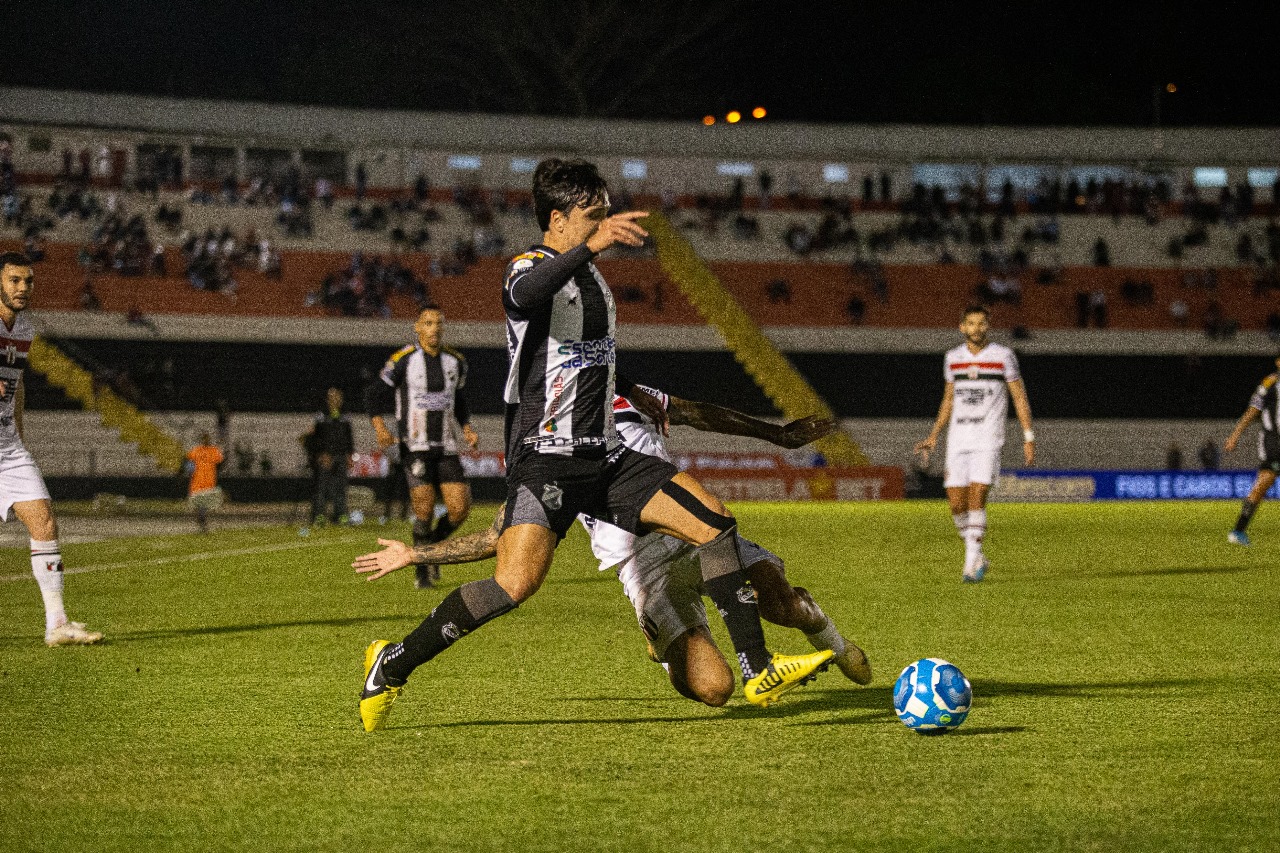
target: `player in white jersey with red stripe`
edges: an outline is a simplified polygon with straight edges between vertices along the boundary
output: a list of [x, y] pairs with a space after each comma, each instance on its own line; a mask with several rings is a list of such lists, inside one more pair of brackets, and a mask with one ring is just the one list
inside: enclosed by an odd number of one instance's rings
[[[714, 706], [723, 705], [733, 693], [733, 673], [710, 633], [703, 603], [703, 584], [697, 550], [676, 538], [655, 533], [639, 536], [590, 516], [577, 516], [591, 534], [591, 546], [602, 570], [615, 569], [648, 641], [651, 657], [665, 666], [673, 686], [685, 697]], [[806, 589], [793, 587], [785, 576], [782, 558], [738, 535], [737, 547], [758, 600], [761, 619], [802, 631], [815, 648], [834, 652], [833, 660], [847, 677], [861, 685], [871, 682], [871, 667], [863, 650], [843, 636]], [[672, 425], [688, 425], [701, 430], [759, 438], [787, 448], [802, 447], [833, 430], [831, 422], [810, 416], [779, 426], [719, 406], [674, 398], [652, 388], [643, 388], [661, 401]], [[359, 557], [352, 567], [376, 580], [419, 558], [441, 563], [459, 563], [487, 559], [496, 553], [502, 511], [491, 529], [439, 543], [410, 549], [401, 542], [378, 539], [384, 550]], [[671, 461], [655, 422], [638, 411], [626, 398], [616, 397], [613, 408], [615, 424], [623, 443], [632, 450]]]
[[30, 534], [31, 566], [43, 598], [46, 617], [45, 641], [48, 646], [91, 644], [101, 640], [103, 635], [67, 618], [63, 603], [63, 568], [50, 496], [38, 467], [22, 441], [22, 419], [24, 399], [23, 375], [35, 331], [25, 314], [34, 286], [34, 274], [30, 261], [21, 253], [7, 252], [0, 255], [0, 365], [0, 520], [7, 520], [10, 508]]
[[945, 425], [947, 429], [945, 485], [954, 522], [965, 543], [965, 559], [962, 577], [965, 582], [980, 582], [989, 566], [982, 546], [987, 524], [986, 501], [989, 490], [998, 481], [1001, 451], [1005, 442], [1008, 402], [1011, 397], [1023, 431], [1025, 464], [1034, 465], [1035, 445], [1030, 406], [1014, 352], [1008, 347], [989, 341], [989, 311], [981, 305], [967, 306], [959, 328], [966, 341], [946, 354], [944, 362], [945, 389], [937, 418], [929, 436], [914, 446], [926, 461]]

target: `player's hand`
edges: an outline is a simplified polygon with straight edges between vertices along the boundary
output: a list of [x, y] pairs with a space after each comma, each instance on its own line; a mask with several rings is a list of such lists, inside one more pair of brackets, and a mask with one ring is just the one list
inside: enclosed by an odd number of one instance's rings
[[412, 549], [401, 541], [378, 538], [378, 544], [384, 546], [383, 550], [359, 556], [351, 565], [357, 574], [369, 574], [366, 580], [373, 581], [412, 563]]
[[788, 423], [782, 427], [778, 445], [790, 449], [796, 449], [823, 438], [835, 431], [837, 427], [833, 420], [815, 415], [811, 415]]
[[1034, 465], [1035, 459], [1035, 443], [1032, 441], [1026, 441], [1024, 444], [1024, 457], [1026, 465], [1030, 466]]
[[591, 237], [585, 242], [589, 249], [597, 254], [615, 245], [622, 245], [640, 247], [649, 234], [635, 221], [649, 216], [647, 211], [629, 211], [611, 216], [604, 219]]
[[913, 453], [920, 456], [922, 466], [927, 468], [931, 452], [936, 447], [936, 438], [930, 437], [917, 443], [913, 449]]
[[1236, 448], [1238, 441], [1236, 436], [1232, 435], [1225, 440], [1222, 449], [1224, 454], [1233, 452]]
[[666, 409], [659, 399], [637, 387], [626, 398], [641, 414], [647, 417], [655, 423], [661, 435], [665, 436], [669, 434], [669, 417]]
[[477, 450], [479, 445], [479, 439], [478, 435], [468, 423], [462, 427], [462, 432], [464, 440], [472, 451]]

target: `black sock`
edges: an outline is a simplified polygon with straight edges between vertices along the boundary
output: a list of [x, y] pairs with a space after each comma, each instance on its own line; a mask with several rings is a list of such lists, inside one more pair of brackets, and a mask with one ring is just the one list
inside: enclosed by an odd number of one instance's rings
[[1243, 502], [1239, 516], [1234, 529], [1235, 532], [1243, 533], [1247, 527], [1258, 507], [1260, 502], [1255, 503], [1246, 498]]
[[412, 526], [412, 540], [415, 548], [424, 545], [433, 543], [430, 521], [416, 520]]
[[444, 540], [456, 530], [458, 525], [452, 522], [447, 514], [439, 519], [432, 534], [432, 542], [439, 542]]
[[715, 605], [725, 624], [735, 649], [744, 680], [752, 678], [765, 670], [770, 662], [755, 596], [742, 565], [736, 542], [736, 526], [698, 549], [706, 593]]
[[459, 639], [489, 621], [514, 609], [517, 605], [492, 577], [470, 582], [450, 592], [423, 622], [400, 643], [390, 648], [383, 659], [383, 672], [393, 686], [403, 683], [416, 668], [438, 655]]

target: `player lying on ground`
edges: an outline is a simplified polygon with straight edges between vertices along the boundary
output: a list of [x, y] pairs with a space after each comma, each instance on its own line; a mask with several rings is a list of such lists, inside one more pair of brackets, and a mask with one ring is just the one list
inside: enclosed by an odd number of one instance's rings
[[1233, 452], [1244, 432], [1253, 421], [1261, 418], [1261, 428], [1258, 439], [1259, 470], [1250, 492], [1243, 502], [1235, 527], [1228, 535], [1229, 543], [1249, 546], [1250, 540], [1246, 531], [1250, 521], [1280, 472], [1280, 372], [1280, 357], [1276, 357], [1275, 363], [1278, 371], [1263, 378], [1251, 398], [1248, 406], [1222, 447], [1225, 453]]
[[[701, 572], [694, 549], [679, 540], [658, 534], [638, 536], [588, 516], [578, 517], [588, 531], [601, 570], [615, 568], [648, 641], [651, 659], [663, 663], [676, 690], [686, 697], [713, 706], [723, 705], [733, 693], [734, 679], [730, 667], [710, 634], [703, 602]], [[872, 677], [866, 653], [843, 636], [806, 589], [792, 587], [785, 575], [782, 559], [739, 535], [738, 547], [759, 604], [763, 620], [802, 631], [815, 649], [830, 649], [840, 670], [855, 683], [868, 684]], [[672, 425], [686, 424], [705, 431], [759, 438], [784, 447], [797, 448], [831, 433], [834, 424], [811, 416], [780, 427], [719, 406], [669, 397], [654, 390], [654, 395], [664, 402]], [[423, 553], [447, 563], [473, 562], [496, 555], [502, 509], [490, 528], [447, 543], [411, 549], [399, 541], [379, 539], [385, 550], [359, 557], [352, 566], [373, 581], [416, 561]], [[615, 419], [624, 442], [634, 450], [667, 458], [666, 446], [655, 424], [621, 397], [615, 403]]]

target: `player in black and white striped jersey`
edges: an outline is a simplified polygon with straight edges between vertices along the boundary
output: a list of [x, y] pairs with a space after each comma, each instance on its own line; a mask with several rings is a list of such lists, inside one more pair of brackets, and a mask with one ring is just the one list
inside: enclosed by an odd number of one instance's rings
[[[443, 345], [444, 316], [438, 306], [430, 305], [421, 311], [413, 327], [418, 341], [394, 353], [380, 371], [379, 380], [371, 389], [368, 409], [379, 444], [385, 451], [398, 443], [414, 513], [413, 539], [415, 546], [444, 540], [465, 521], [471, 509], [471, 493], [461, 465], [456, 429], [471, 450], [478, 449], [479, 439], [470, 424], [470, 412], [464, 392], [467, 373], [466, 359], [461, 353]], [[439, 578], [439, 566], [418, 565], [415, 580], [419, 588], [431, 587]], [[437, 489], [447, 512], [433, 525]], [[385, 417], [395, 415], [396, 436], [387, 428]]]
[[1247, 427], [1255, 420], [1260, 420], [1261, 429], [1258, 438], [1259, 469], [1256, 479], [1244, 501], [1235, 526], [1228, 536], [1228, 541], [1234, 544], [1247, 546], [1251, 543], [1246, 530], [1253, 516], [1280, 473], [1280, 356], [1275, 361], [1277, 372], [1264, 377], [1252, 395], [1248, 406], [1222, 447], [1225, 453], [1233, 452]]
[[656, 399], [615, 374], [615, 308], [609, 288], [593, 262], [598, 254], [616, 245], [641, 246], [647, 234], [637, 222], [645, 212], [610, 214], [607, 186], [592, 163], [552, 159], [539, 164], [533, 180], [534, 207], [544, 237], [541, 243], [509, 264], [502, 298], [507, 318], [509, 370], [504, 396], [506, 404], [507, 495], [494, 577], [466, 584], [450, 593], [423, 623], [400, 643], [376, 641], [365, 651], [366, 678], [359, 705], [366, 731], [382, 728], [392, 705], [410, 674], [463, 636], [516, 607], [539, 589], [549, 571], [556, 546], [581, 512], [633, 533], [662, 532], [698, 546], [705, 588], [723, 618], [737, 652], [747, 699], [766, 706], [828, 665], [831, 650], [798, 656], [771, 655], [767, 649], [756, 603], [736, 542], [736, 522], [719, 500], [669, 462], [628, 449], [620, 442], [611, 412], [615, 390], [666, 430], [667, 416]]

